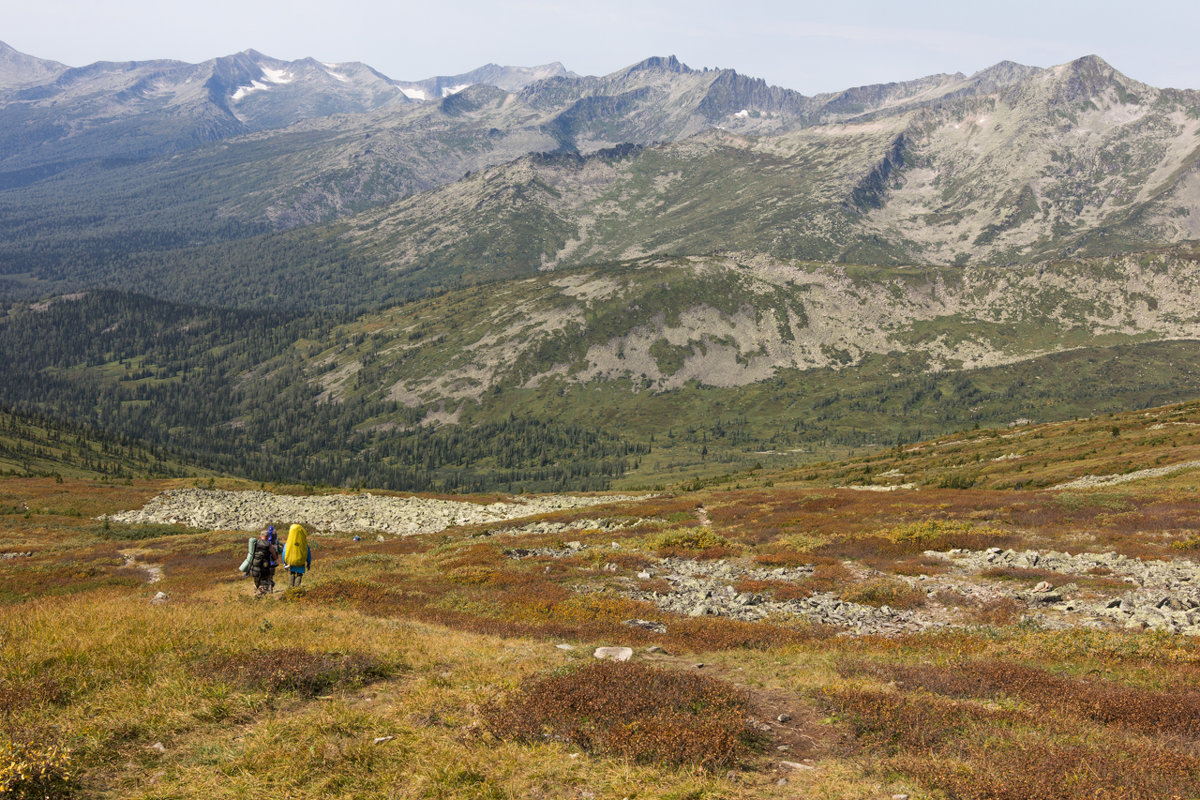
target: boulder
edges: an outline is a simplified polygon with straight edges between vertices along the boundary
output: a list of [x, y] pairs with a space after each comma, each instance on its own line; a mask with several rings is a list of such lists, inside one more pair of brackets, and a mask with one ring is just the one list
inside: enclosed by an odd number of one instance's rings
[[598, 659], [605, 659], [623, 662], [628, 661], [632, 658], [633, 652], [632, 648], [626, 647], [598, 647], [594, 652], [594, 657]]
[[622, 622], [625, 626], [641, 628], [659, 634], [665, 634], [667, 631], [667, 626], [661, 623], [648, 620], [638, 619], [629, 619]]

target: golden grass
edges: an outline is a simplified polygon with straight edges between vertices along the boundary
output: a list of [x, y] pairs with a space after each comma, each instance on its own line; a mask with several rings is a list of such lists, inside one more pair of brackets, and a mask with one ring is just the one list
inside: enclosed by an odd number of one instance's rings
[[[504, 547], [555, 546], [556, 537], [474, 537], [479, 527], [380, 543], [314, 536], [314, 566], [300, 595], [255, 599], [235, 568], [244, 553], [244, 532], [106, 530], [93, 516], [139, 505], [171, 482], [120, 485], [16, 479], [0, 482], [0, 551], [33, 554], [0, 561], [0, 742], [12, 763], [42, 760], [62, 797], [729, 798], [886, 798], [896, 793], [951, 798], [1191, 797], [1200, 794], [1195, 686], [1200, 677], [1200, 644], [1186, 638], [1107, 631], [1044, 631], [1016, 624], [1022, 610], [1010, 601], [961, 611], [986, 626], [892, 639], [838, 637], [819, 627], [675, 617], [626, 597], [626, 587], [669, 588], [665, 581], [635, 579], [660, 553], [740, 559], [749, 566], [814, 565], [812, 575], [798, 582], [747, 581], [738, 588], [785, 599], [825, 590], [862, 602], [912, 608], [925, 600], [894, 576], [932, 574], [946, 568], [922, 550], [958, 546], [1110, 546], [1131, 556], [1178, 557], [1200, 519], [1194, 496], [1179, 487], [1062, 495], [1039, 491], [945, 490], [881, 494], [835, 489], [719, 491], [644, 500], [618, 514], [649, 520], [635, 529], [572, 534], [590, 547], [571, 558], [508, 558]], [[770, 722], [765, 749], [739, 751], [733, 771], [698, 753], [642, 760], [632, 751], [591, 746], [562, 735], [513, 737], [487, 725], [485, 710], [559, 675], [589, 676], [593, 646], [634, 646], [636, 667], [711, 679], [747, 698], [749, 711], [718, 711], [713, 725], [749, 715]], [[167, 575], [152, 586], [120, 556], [131, 550]], [[624, 624], [631, 617], [665, 623], [666, 635]], [[845, 561], [858, 562], [886, 574], [864, 582]], [[596, 516], [590, 509], [555, 514], [561, 522]], [[693, 523], [698, 503], [705, 505], [712, 527]], [[579, 724], [582, 713], [563, 706], [563, 723]], [[1082, 580], [1101, 590], [1113, 579], [1098, 574]], [[149, 602], [159, 589], [171, 596], [162, 606]], [[813, 769], [782, 768], [785, 759]]]

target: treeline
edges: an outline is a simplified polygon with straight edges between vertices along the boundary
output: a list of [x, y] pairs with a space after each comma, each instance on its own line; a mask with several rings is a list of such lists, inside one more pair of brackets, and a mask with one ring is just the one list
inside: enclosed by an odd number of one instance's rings
[[649, 445], [625, 442], [614, 436], [551, 421], [515, 417], [501, 421], [468, 427], [450, 426], [443, 428], [418, 427], [405, 431], [356, 433], [340, 447], [302, 455], [303, 447], [267, 456], [257, 467], [264, 479], [325, 483], [354, 487], [381, 487], [417, 491], [588, 491], [608, 489], [612, 480], [637, 467], [637, 458], [649, 452]]
[[1200, 395], [1200, 342], [1168, 341], [1077, 349], [1006, 365], [972, 370], [914, 374], [888, 363], [860, 369], [779, 377], [767, 382], [765, 390], [779, 409], [773, 431], [759, 419], [754, 429], [778, 449], [791, 446], [876, 446], [910, 442], [975, 427], [998, 427], [1018, 420], [1051, 421], [1151, 407], [1187, 400]]
[[0, 361], [11, 366], [0, 374], [0, 405], [96, 427], [111, 434], [172, 450], [199, 466], [258, 480], [437, 491], [602, 489], [636, 464], [649, 447], [580, 426], [510, 415], [507, 419], [473, 426], [419, 427], [426, 410], [352, 396], [340, 402], [319, 402], [320, 386], [311, 381], [319, 344], [344, 316], [330, 313], [305, 315], [203, 308], [115, 292], [96, 292], [41, 304], [9, 303], [0, 317]]
[[139, 476], [148, 477], [185, 477], [195, 474], [193, 469], [181, 462], [180, 455], [162, 447], [148, 446], [125, 437], [113, 436], [85, 425], [60, 420], [40, 414], [15, 412], [0, 408], [0, 474], [47, 476], [77, 475], [122, 478]]

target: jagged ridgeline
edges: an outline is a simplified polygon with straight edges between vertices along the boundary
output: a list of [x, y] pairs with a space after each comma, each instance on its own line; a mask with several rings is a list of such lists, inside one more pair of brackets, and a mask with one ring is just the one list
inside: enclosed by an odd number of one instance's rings
[[557, 69], [410, 84], [391, 81], [361, 65], [282, 62], [252, 51], [204, 63], [101, 64], [74, 70], [42, 61], [0, 86], [0, 220], [0, 287], [25, 294], [104, 287], [179, 300], [262, 308], [376, 308], [462, 285], [646, 255], [764, 254], [778, 258], [878, 264], [1022, 263], [1063, 256], [1134, 251], [1195, 238], [1200, 230], [1194, 191], [1200, 104], [1196, 92], [1156, 89], [1128, 78], [1094, 56], [1046, 70], [1006, 63], [970, 76], [945, 75], [808, 97], [726, 70], [692, 70], [672, 58], [654, 58], [603, 77], [579, 77]]

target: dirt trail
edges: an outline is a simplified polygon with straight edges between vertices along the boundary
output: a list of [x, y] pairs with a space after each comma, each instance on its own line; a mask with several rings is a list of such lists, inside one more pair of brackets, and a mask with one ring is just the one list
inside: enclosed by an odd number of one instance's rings
[[165, 576], [163, 569], [160, 565], [143, 562], [139, 560], [139, 556], [145, 555], [144, 551], [122, 551], [121, 554], [124, 560], [124, 566], [128, 568], [134, 568], [144, 570], [147, 574], [147, 583], [152, 584], [160, 582]]

